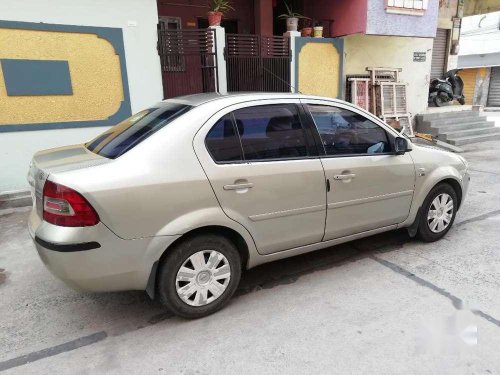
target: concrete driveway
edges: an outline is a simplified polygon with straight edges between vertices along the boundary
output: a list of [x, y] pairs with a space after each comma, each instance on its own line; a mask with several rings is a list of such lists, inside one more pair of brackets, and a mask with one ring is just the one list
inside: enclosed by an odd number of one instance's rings
[[141, 292], [85, 294], [70, 290], [47, 271], [37, 256], [26, 229], [28, 212], [23, 209], [3, 213], [0, 220], [0, 372], [16, 374], [80, 374], [103, 373], [188, 374], [360, 374], [500, 374], [500, 141], [468, 146], [464, 155], [470, 163], [472, 180], [468, 197], [448, 235], [440, 242], [429, 244], [409, 239], [405, 231], [392, 232], [259, 267], [245, 274], [236, 297], [222, 311], [203, 319], [187, 321], [172, 316]]

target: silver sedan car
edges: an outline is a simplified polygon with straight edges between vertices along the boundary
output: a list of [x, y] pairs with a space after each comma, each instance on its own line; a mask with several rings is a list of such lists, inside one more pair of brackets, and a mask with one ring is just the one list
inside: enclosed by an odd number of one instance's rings
[[42, 151], [34, 155], [28, 177], [32, 190], [34, 203], [29, 222], [29, 230], [41, 259], [53, 274], [74, 288], [90, 291], [144, 290], [153, 298], [157, 298], [177, 315], [189, 318], [201, 317], [220, 309], [236, 290], [242, 271], [264, 263], [313, 251], [344, 242], [403, 227], [413, 236], [418, 235], [423, 241], [436, 241], [447, 233], [466, 194], [470, 177], [467, 163], [461, 156], [433, 148], [416, 145], [371, 114], [343, 101], [297, 94], [250, 93], [225, 95], [201, 94], [167, 100], [138, 113], [87, 143]]

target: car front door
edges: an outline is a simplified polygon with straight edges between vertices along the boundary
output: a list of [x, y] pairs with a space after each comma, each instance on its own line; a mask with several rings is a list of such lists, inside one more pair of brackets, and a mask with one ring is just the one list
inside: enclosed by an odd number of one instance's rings
[[319, 135], [325, 154], [321, 157], [329, 190], [327, 194], [327, 216], [324, 241], [389, 226], [403, 222], [408, 216], [412, 200], [415, 180], [415, 169], [411, 156], [407, 153], [397, 156], [393, 151], [393, 141], [396, 135], [351, 106], [319, 101], [308, 101], [305, 105], [318, 130]]
[[245, 226], [254, 239], [259, 253], [268, 254], [288, 249], [320, 242], [324, 235], [326, 208], [326, 190], [324, 172], [311, 135], [313, 130], [304, 125], [302, 108], [299, 101], [283, 100], [270, 100], [241, 104], [227, 108], [213, 116], [199, 131], [194, 140], [194, 147], [222, 208], [227, 216]]

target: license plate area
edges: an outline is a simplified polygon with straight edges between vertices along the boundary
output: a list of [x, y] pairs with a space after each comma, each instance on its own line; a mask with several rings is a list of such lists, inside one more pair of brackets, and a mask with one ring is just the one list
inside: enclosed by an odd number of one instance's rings
[[37, 167], [35, 163], [33, 162], [30, 169], [28, 180], [31, 186], [31, 194], [33, 202], [34, 208], [40, 218], [43, 218], [43, 188], [48, 175], [47, 173]]

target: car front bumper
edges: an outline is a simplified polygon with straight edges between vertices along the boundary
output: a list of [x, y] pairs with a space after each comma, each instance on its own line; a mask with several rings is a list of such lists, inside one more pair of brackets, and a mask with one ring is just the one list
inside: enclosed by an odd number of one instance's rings
[[117, 236], [102, 223], [89, 227], [64, 227], [56, 226], [41, 220], [34, 209], [29, 218], [28, 228], [40, 258], [47, 268], [58, 278], [73, 288], [79, 290], [101, 292], [127, 290], [145, 290], [153, 265], [172, 242], [180, 236], [163, 236], [126, 240], [122, 239]]

